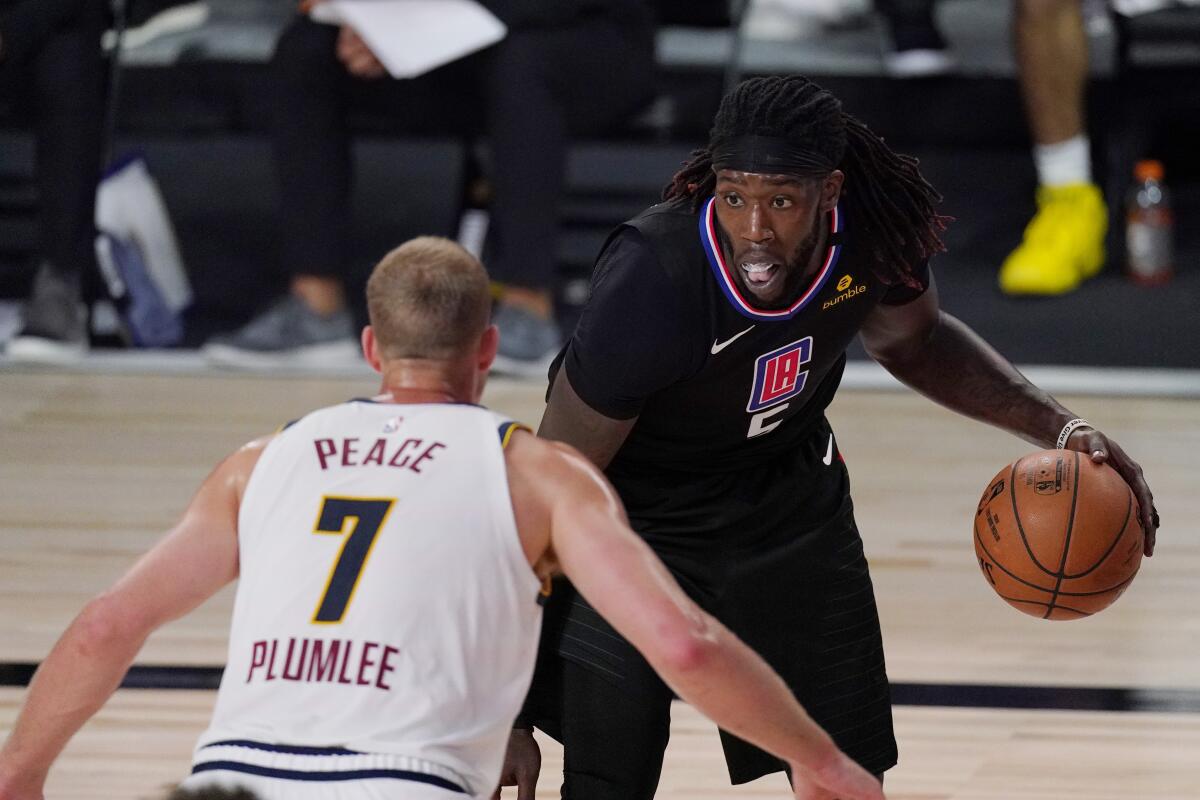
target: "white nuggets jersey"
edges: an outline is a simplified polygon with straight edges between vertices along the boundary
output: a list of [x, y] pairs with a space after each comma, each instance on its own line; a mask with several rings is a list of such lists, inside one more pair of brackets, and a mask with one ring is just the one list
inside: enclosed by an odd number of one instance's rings
[[[468, 405], [410, 405], [355, 401], [311, 413], [282, 432], [264, 449], [245, 490], [239, 517], [240, 573], [226, 666], [211, 725], [197, 746], [190, 786], [256, 776], [244, 783], [267, 797], [488, 797], [498, 780], [509, 731], [531, 682], [541, 622], [540, 585], [524, 556], [512, 511], [502, 445], [516, 425], [484, 409]], [[371, 790], [346, 793], [347, 782], [370, 783]]]

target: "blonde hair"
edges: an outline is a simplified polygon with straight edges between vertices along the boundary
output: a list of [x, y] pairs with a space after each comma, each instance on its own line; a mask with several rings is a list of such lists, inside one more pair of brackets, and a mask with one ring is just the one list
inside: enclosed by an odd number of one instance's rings
[[441, 237], [423, 236], [409, 241], [387, 254], [374, 269], [367, 285], [368, 315], [383, 357], [390, 359], [408, 358], [441, 360], [455, 357], [469, 351], [487, 327], [490, 313], [489, 278], [481, 262], [455, 242]]

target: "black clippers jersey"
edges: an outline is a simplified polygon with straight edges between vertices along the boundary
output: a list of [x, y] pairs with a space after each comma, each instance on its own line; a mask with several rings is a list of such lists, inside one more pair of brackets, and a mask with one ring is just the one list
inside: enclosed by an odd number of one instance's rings
[[738, 290], [717, 239], [713, 198], [696, 214], [683, 202], [656, 205], [613, 232], [599, 258], [592, 279], [592, 294], [562, 360], [578, 395], [599, 413], [615, 418], [639, 417], [613, 464], [694, 472], [719, 472], [739, 469], [791, 450], [820, 423], [840, 381], [847, 347], [877, 303], [904, 303], [919, 295], [919, 290], [884, 285], [871, 271], [867, 243], [854, 237], [853, 221], [844, 217], [844, 203], [830, 213], [828, 248], [819, 271], [792, 306], [781, 310], [758, 310]]

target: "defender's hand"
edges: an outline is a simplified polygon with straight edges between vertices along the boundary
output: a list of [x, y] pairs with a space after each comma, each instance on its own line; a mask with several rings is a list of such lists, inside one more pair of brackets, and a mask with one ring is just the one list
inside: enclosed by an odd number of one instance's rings
[[1094, 428], [1083, 426], [1072, 432], [1066, 443], [1066, 448], [1089, 455], [1094, 463], [1106, 463], [1118, 472], [1131, 488], [1139, 506], [1139, 517], [1144, 533], [1144, 555], [1148, 557], [1153, 555], [1160, 516], [1154, 506], [1152, 493], [1144, 478], [1142, 468], [1128, 456], [1118, 444]]
[[806, 769], [797, 765], [792, 765], [792, 781], [795, 800], [886, 800], [880, 781], [841, 752], [829, 765], [815, 769]]
[[541, 765], [541, 756], [540, 749], [530, 730], [520, 729], [513, 729], [510, 734], [499, 786], [492, 796], [492, 800], [501, 800], [501, 787], [516, 785], [517, 789], [517, 800], [534, 800], [536, 787]]

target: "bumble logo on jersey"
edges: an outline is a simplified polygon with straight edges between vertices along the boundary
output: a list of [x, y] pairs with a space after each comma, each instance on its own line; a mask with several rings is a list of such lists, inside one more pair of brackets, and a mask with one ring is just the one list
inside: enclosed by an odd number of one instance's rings
[[832, 307], [866, 292], [866, 286], [861, 284], [852, 287], [853, 279], [848, 273], [842, 277], [838, 282], [836, 286], [837, 291], [841, 293], [830, 299], [825, 301], [822, 305], [822, 310], [826, 310]]

